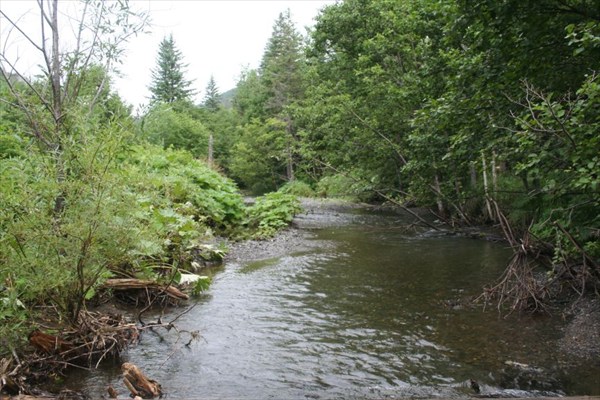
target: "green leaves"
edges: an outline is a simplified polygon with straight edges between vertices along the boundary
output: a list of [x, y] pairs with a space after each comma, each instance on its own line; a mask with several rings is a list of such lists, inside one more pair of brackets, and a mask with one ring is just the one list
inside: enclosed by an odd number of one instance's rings
[[591, 51], [595, 48], [600, 47], [600, 22], [596, 21], [588, 21], [590, 22], [575, 24], [570, 24], [565, 27], [567, 34], [566, 38], [569, 39], [568, 44], [574, 48], [573, 55], [577, 56], [581, 54], [585, 51]]
[[281, 229], [289, 225], [296, 214], [301, 211], [300, 203], [295, 196], [279, 192], [273, 192], [257, 198], [255, 203], [248, 209], [245, 223], [252, 231], [252, 237], [260, 239], [268, 238], [272, 236]]
[[183, 111], [177, 111], [175, 107], [171, 104], [158, 104], [151, 109], [144, 118], [143, 129], [142, 135], [152, 143], [168, 148], [170, 147], [187, 150], [200, 159], [208, 156], [208, 149], [209, 133], [207, 128], [199, 121], [191, 116], [189, 112]]
[[229, 168], [232, 175], [255, 194], [260, 194], [270, 191], [276, 190], [279, 185], [286, 181], [286, 175], [287, 145], [290, 138], [286, 132], [285, 124], [280, 120], [272, 118], [264, 122], [257, 120], [245, 125], [237, 143], [234, 147]]

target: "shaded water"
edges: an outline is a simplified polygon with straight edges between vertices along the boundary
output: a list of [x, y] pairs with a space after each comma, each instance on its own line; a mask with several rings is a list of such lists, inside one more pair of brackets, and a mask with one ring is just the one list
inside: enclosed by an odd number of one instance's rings
[[[160, 383], [170, 398], [302, 399], [306, 398], [347, 399], [418, 397], [461, 397], [473, 394], [467, 383], [470, 378], [479, 381], [484, 393], [502, 392], [507, 395], [532, 396], [547, 394], [600, 394], [600, 368], [587, 366], [581, 369], [561, 358], [553, 344], [560, 335], [560, 320], [543, 317], [520, 317], [502, 318], [496, 313], [462, 306], [461, 299], [478, 294], [483, 284], [494, 281], [511, 254], [503, 245], [459, 237], [410, 233], [398, 228], [404, 221], [396, 215], [354, 212], [328, 215], [305, 215], [300, 220], [301, 225], [313, 232], [311, 249], [275, 258], [251, 262], [229, 263], [215, 275], [213, 285], [195, 308], [176, 322], [180, 328], [199, 332], [202, 337], [188, 348], [183, 346], [188, 337], [184, 334], [177, 344], [174, 333], [165, 338], [145, 333], [142, 343], [128, 352], [127, 358]], [[107, 367], [97, 372], [71, 377], [84, 385], [84, 390], [97, 398], [109, 384], [122, 388], [118, 368]], [[513, 363], [531, 365], [524, 369]]]

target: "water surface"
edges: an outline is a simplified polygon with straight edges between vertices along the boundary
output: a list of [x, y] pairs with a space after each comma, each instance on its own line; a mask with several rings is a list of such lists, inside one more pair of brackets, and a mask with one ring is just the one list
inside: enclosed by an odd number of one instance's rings
[[[483, 392], [520, 396], [571, 394], [600, 394], [600, 367], [582, 366], [564, 359], [555, 350], [562, 323], [559, 319], [528, 316], [504, 318], [494, 311], [484, 313], [480, 308], [465, 306], [465, 300], [477, 296], [483, 285], [496, 279], [511, 253], [503, 244], [407, 229], [408, 218], [396, 215], [352, 211], [347, 213], [304, 215], [299, 223], [312, 232], [312, 248], [280, 257], [256, 261], [228, 263], [217, 272], [209, 292], [200, 299], [196, 307], [177, 321], [179, 329], [200, 332], [201, 338], [185, 348], [189, 335], [183, 332], [179, 342], [174, 332], [158, 335], [147, 333], [140, 344], [129, 351], [126, 357], [140, 367], [147, 375], [161, 383], [170, 398], [268, 399], [370, 399], [412, 397], [465, 397], [473, 394], [467, 383], [469, 379], [478, 380]], [[108, 367], [96, 372], [73, 378], [83, 382], [85, 390], [97, 397], [110, 384], [122, 388], [118, 368]]]

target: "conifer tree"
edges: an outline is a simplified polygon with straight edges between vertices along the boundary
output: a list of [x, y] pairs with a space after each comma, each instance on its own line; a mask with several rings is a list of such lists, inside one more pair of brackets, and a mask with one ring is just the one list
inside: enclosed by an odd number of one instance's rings
[[220, 94], [213, 76], [212, 74], [205, 90], [206, 92], [203, 103], [204, 107], [213, 112], [218, 111], [221, 103], [220, 100]]
[[286, 137], [286, 175], [288, 181], [294, 181], [294, 142], [296, 138], [294, 125], [288, 107], [295, 102], [302, 99], [304, 91], [304, 69], [305, 65], [302, 46], [303, 38], [296, 28], [291, 18], [290, 9], [280, 14], [273, 27], [272, 35], [267, 44], [261, 63], [261, 80], [266, 92], [266, 101], [265, 106], [267, 113], [285, 123]]
[[274, 25], [272, 34], [267, 44], [261, 63], [260, 73], [262, 82], [267, 92], [267, 99], [266, 107], [272, 116], [278, 116], [286, 106], [302, 98], [304, 89], [303, 84], [303, 75], [304, 59], [302, 46], [303, 42], [302, 36], [297, 30], [291, 18], [290, 10], [280, 13]]
[[172, 35], [165, 37], [160, 44], [157, 60], [157, 67], [152, 72], [152, 82], [149, 88], [152, 94], [151, 99], [152, 102], [171, 103], [182, 100], [189, 100], [194, 93], [191, 87], [192, 81], [184, 79], [184, 75], [187, 64], [183, 64], [183, 58], [181, 53], [176, 47]]

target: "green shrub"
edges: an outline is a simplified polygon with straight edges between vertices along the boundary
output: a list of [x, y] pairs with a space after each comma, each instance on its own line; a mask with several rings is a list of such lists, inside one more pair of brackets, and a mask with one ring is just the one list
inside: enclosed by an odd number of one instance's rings
[[282, 186], [279, 190], [279, 192], [290, 194], [301, 197], [314, 197], [316, 192], [312, 189], [310, 185], [302, 181], [295, 180], [290, 182], [289, 182]]
[[151, 194], [154, 202], [153, 207], [159, 207], [166, 202], [180, 205], [190, 203], [195, 210], [195, 219], [204, 223], [221, 234], [227, 234], [238, 227], [244, 217], [244, 209], [243, 200], [234, 183], [209, 167], [203, 162], [194, 159], [192, 155], [186, 151], [169, 149], [164, 150], [159, 147], [150, 145], [133, 146], [126, 163], [137, 177], [136, 190], [142, 193]]
[[251, 236], [255, 238], [262, 239], [273, 236], [277, 231], [289, 225], [297, 213], [301, 211], [301, 207], [297, 198], [292, 195], [279, 192], [273, 192], [257, 198], [255, 204], [248, 208], [248, 212], [246, 221], [246, 225], [251, 231]]
[[[184, 151], [164, 150], [158, 146], [142, 145], [127, 147], [122, 143], [123, 131], [105, 131], [80, 143], [74, 142], [64, 149], [66, 166], [70, 172], [62, 182], [56, 180], [55, 160], [51, 156], [30, 151], [27, 158], [0, 159], [0, 284], [7, 286], [0, 294], [0, 325], [15, 328], [25, 320], [31, 320], [31, 312], [36, 304], [51, 302], [64, 316], [74, 317], [83, 301], [92, 297], [97, 287], [115, 271], [152, 279], [157, 278], [156, 267], [185, 267], [201, 252], [205, 243], [214, 241], [213, 232], [227, 233], [238, 229], [244, 221], [245, 213], [242, 199], [234, 184]], [[56, 199], [62, 195], [66, 205], [58, 216], [55, 210]]]
[[208, 153], [208, 149], [209, 133], [207, 128], [199, 121], [195, 119], [188, 113], [179, 111], [170, 104], [159, 104], [149, 111], [144, 120], [142, 136], [151, 142], [168, 148], [185, 149], [197, 157], [207, 157]]

